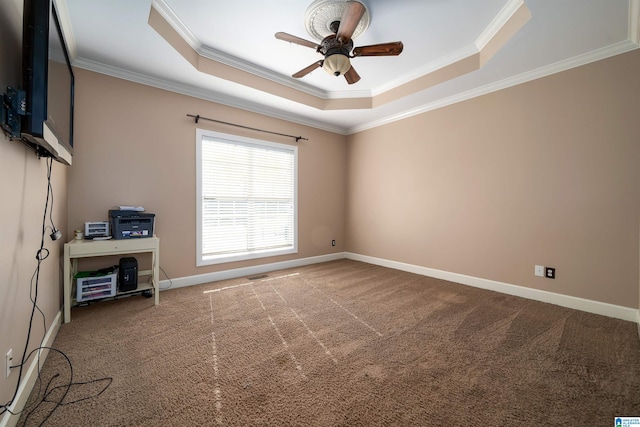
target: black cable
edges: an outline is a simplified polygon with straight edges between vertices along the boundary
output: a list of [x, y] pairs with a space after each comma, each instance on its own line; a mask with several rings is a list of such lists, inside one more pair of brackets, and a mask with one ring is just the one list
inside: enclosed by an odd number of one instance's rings
[[[68, 356], [63, 352], [53, 347], [41, 346], [29, 352], [28, 359], [35, 351], [46, 350], [56, 352], [63, 356], [69, 368], [69, 381], [61, 385], [50, 388], [52, 383], [61, 374], [57, 373], [50, 378], [47, 384], [40, 400], [35, 406], [28, 411], [23, 423], [26, 426], [29, 419], [42, 404], [47, 403], [55, 403], [54, 408], [49, 411], [46, 416], [39, 425], [43, 425], [51, 416], [57, 408], [86, 400], [100, 396], [111, 384], [113, 377], [106, 377], [88, 381], [78, 382], [73, 381], [74, 372], [72, 363]], [[94, 395], [82, 397], [65, 403], [64, 400], [73, 386], [92, 384], [104, 381], [108, 382], [99, 392]], [[61, 398], [57, 400], [49, 400], [50, 394], [59, 389], [65, 389]], [[42, 390], [42, 380], [39, 375], [37, 380], [41, 383], [39, 389]], [[19, 414], [26, 411], [26, 408], [21, 411], [11, 414]], [[42, 394], [39, 390], [38, 395]]]
[[48, 257], [49, 251], [44, 246], [46, 230], [46, 219], [49, 203], [49, 199], [51, 191], [50, 178], [51, 178], [52, 160], [47, 162], [48, 171], [47, 174], [47, 193], [42, 223], [42, 229], [40, 247], [36, 253], [37, 265], [31, 280], [32, 285], [35, 276], [35, 287], [32, 286], [30, 292], [30, 298], [32, 302], [32, 307], [26, 341], [21, 361], [18, 378], [15, 391], [10, 401], [2, 406], [1, 415], [8, 411], [10, 412], [8, 408], [13, 402], [17, 395], [22, 380], [23, 367], [25, 363], [30, 340], [35, 311], [37, 309], [42, 313], [37, 304], [38, 288], [40, 268], [41, 262]]
[[49, 217], [52, 228], [54, 233], [57, 232], [57, 228], [55, 226], [53, 219], [54, 194], [53, 189], [51, 183], [51, 166], [53, 162], [53, 161], [52, 157], [48, 159], [49, 165], [47, 179], [48, 185], [48, 189], [51, 199], [51, 208], [49, 211]]
[[161, 266], [159, 268], [162, 272], [166, 276], [170, 283], [169, 286], [168, 286], [164, 288], [158, 288], [161, 290], [166, 290], [171, 288], [173, 283], [172, 280], [164, 270]]
[[[35, 299], [33, 295], [34, 293], [34, 285], [35, 271], [31, 278], [30, 283], [30, 299], [35, 306], [38, 311], [41, 315], [43, 319], [43, 331], [47, 331], [46, 321], [46, 317], [44, 313], [37, 304]], [[45, 336], [43, 334], [43, 337], [40, 343], [40, 345], [42, 345], [44, 341]]]
[[[36, 285], [32, 294], [32, 306], [28, 329], [25, 345], [21, 361], [19, 365], [19, 373], [15, 391], [9, 402], [3, 405], [0, 414], [1, 415], [8, 411], [10, 412], [8, 407], [12, 404], [18, 393], [22, 378], [24, 364], [25, 364], [30, 341], [32, 328], [35, 312], [37, 305], [38, 288], [40, 268], [41, 262], [48, 257], [48, 251], [44, 246], [44, 241], [46, 229], [46, 216], [49, 203], [50, 189], [50, 181], [52, 162], [48, 162], [48, 172], [47, 176], [48, 180], [47, 187], [47, 193], [42, 224], [41, 242], [38, 250], [36, 253], [37, 265], [32, 278], [32, 282], [34, 275]], [[41, 255], [44, 253], [44, 257]]]
[[[40, 425], [44, 424], [58, 407], [89, 399], [101, 395], [111, 384], [112, 378], [108, 377], [84, 382], [73, 383], [73, 367], [69, 358], [61, 351], [51, 347], [42, 346], [45, 336], [43, 336], [39, 346], [27, 354], [36, 310], [42, 315], [44, 332], [46, 329], [46, 316], [37, 304], [40, 268], [42, 262], [47, 259], [50, 253], [48, 249], [44, 247], [46, 229], [49, 228], [46, 224], [47, 212], [50, 208], [49, 217], [54, 233], [57, 232], [52, 218], [53, 204], [53, 188], [51, 184], [51, 178], [53, 159], [47, 158], [47, 193], [43, 215], [40, 247], [36, 253], [37, 265], [30, 281], [30, 298], [32, 306], [25, 346], [20, 364], [11, 366], [11, 368], [19, 367], [19, 373], [15, 391], [9, 402], [0, 406], [0, 416], [8, 412], [14, 415], [21, 414], [24, 410], [14, 412], [8, 409], [14, 402], [19, 390], [22, 379], [23, 370], [27, 362], [35, 351], [38, 351], [38, 379], [40, 383], [38, 396], [42, 387], [40, 372], [40, 350], [46, 349], [60, 353], [66, 359], [70, 369], [70, 379], [68, 384], [55, 387], [49, 391], [49, 384], [60, 374], [55, 374], [49, 382], [42, 400], [28, 414], [25, 420], [25, 425], [28, 418], [43, 402], [55, 403], [47, 399], [54, 390], [67, 387], [61, 399], [47, 415]], [[63, 403], [64, 399], [73, 385], [82, 385], [100, 381], [108, 381], [108, 383], [98, 394], [69, 402]], [[49, 199], [51, 199], [51, 205], [49, 208]]]

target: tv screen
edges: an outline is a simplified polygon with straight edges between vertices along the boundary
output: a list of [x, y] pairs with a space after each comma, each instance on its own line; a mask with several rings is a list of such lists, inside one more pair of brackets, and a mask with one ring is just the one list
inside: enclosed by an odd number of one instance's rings
[[55, 4], [50, 0], [24, 0], [23, 46], [23, 88], [26, 93], [26, 116], [22, 126], [22, 136], [40, 155], [53, 157], [60, 162], [70, 164], [73, 153], [73, 115], [74, 77], [67, 48]]

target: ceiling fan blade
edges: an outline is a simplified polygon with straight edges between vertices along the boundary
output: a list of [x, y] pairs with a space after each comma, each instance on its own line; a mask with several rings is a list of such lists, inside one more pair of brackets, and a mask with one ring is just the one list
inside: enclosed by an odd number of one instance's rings
[[323, 63], [323, 60], [319, 60], [303, 69], [292, 75], [292, 77], [296, 78], [300, 78], [303, 77], [311, 72], [317, 68], [322, 67]]
[[351, 67], [344, 75], [345, 78], [348, 83], [349, 84], [353, 84], [359, 81], [360, 80], [360, 76], [359, 75], [353, 67], [352, 65]]
[[372, 45], [367, 46], [357, 47], [353, 50], [352, 54], [354, 57], [361, 56], [394, 56], [398, 55], [402, 52], [403, 48], [403, 43], [398, 41], [399, 42], [394, 42]]
[[315, 43], [298, 37], [287, 33], [282, 32], [275, 33], [276, 40], [277, 39], [297, 44], [303, 46], [318, 50], [319, 45]]
[[337, 39], [343, 44], [348, 42], [353, 34], [365, 12], [365, 8], [363, 4], [357, 1], [348, 1], [342, 15], [337, 33], [336, 34]]

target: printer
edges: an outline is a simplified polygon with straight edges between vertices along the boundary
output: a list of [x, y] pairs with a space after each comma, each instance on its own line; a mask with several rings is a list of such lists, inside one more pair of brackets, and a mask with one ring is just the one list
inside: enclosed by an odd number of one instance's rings
[[147, 213], [131, 210], [109, 210], [109, 219], [111, 227], [112, 235], [114, 239], [123, 239], [140, 238], [153, 237], [155, 214]]

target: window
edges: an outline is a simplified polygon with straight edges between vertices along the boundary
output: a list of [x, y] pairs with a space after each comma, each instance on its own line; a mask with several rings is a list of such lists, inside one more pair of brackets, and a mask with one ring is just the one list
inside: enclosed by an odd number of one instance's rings
[[197, 137], [197, 266], [293, 253], [297, 253], [297, 147], [198, 129]]

